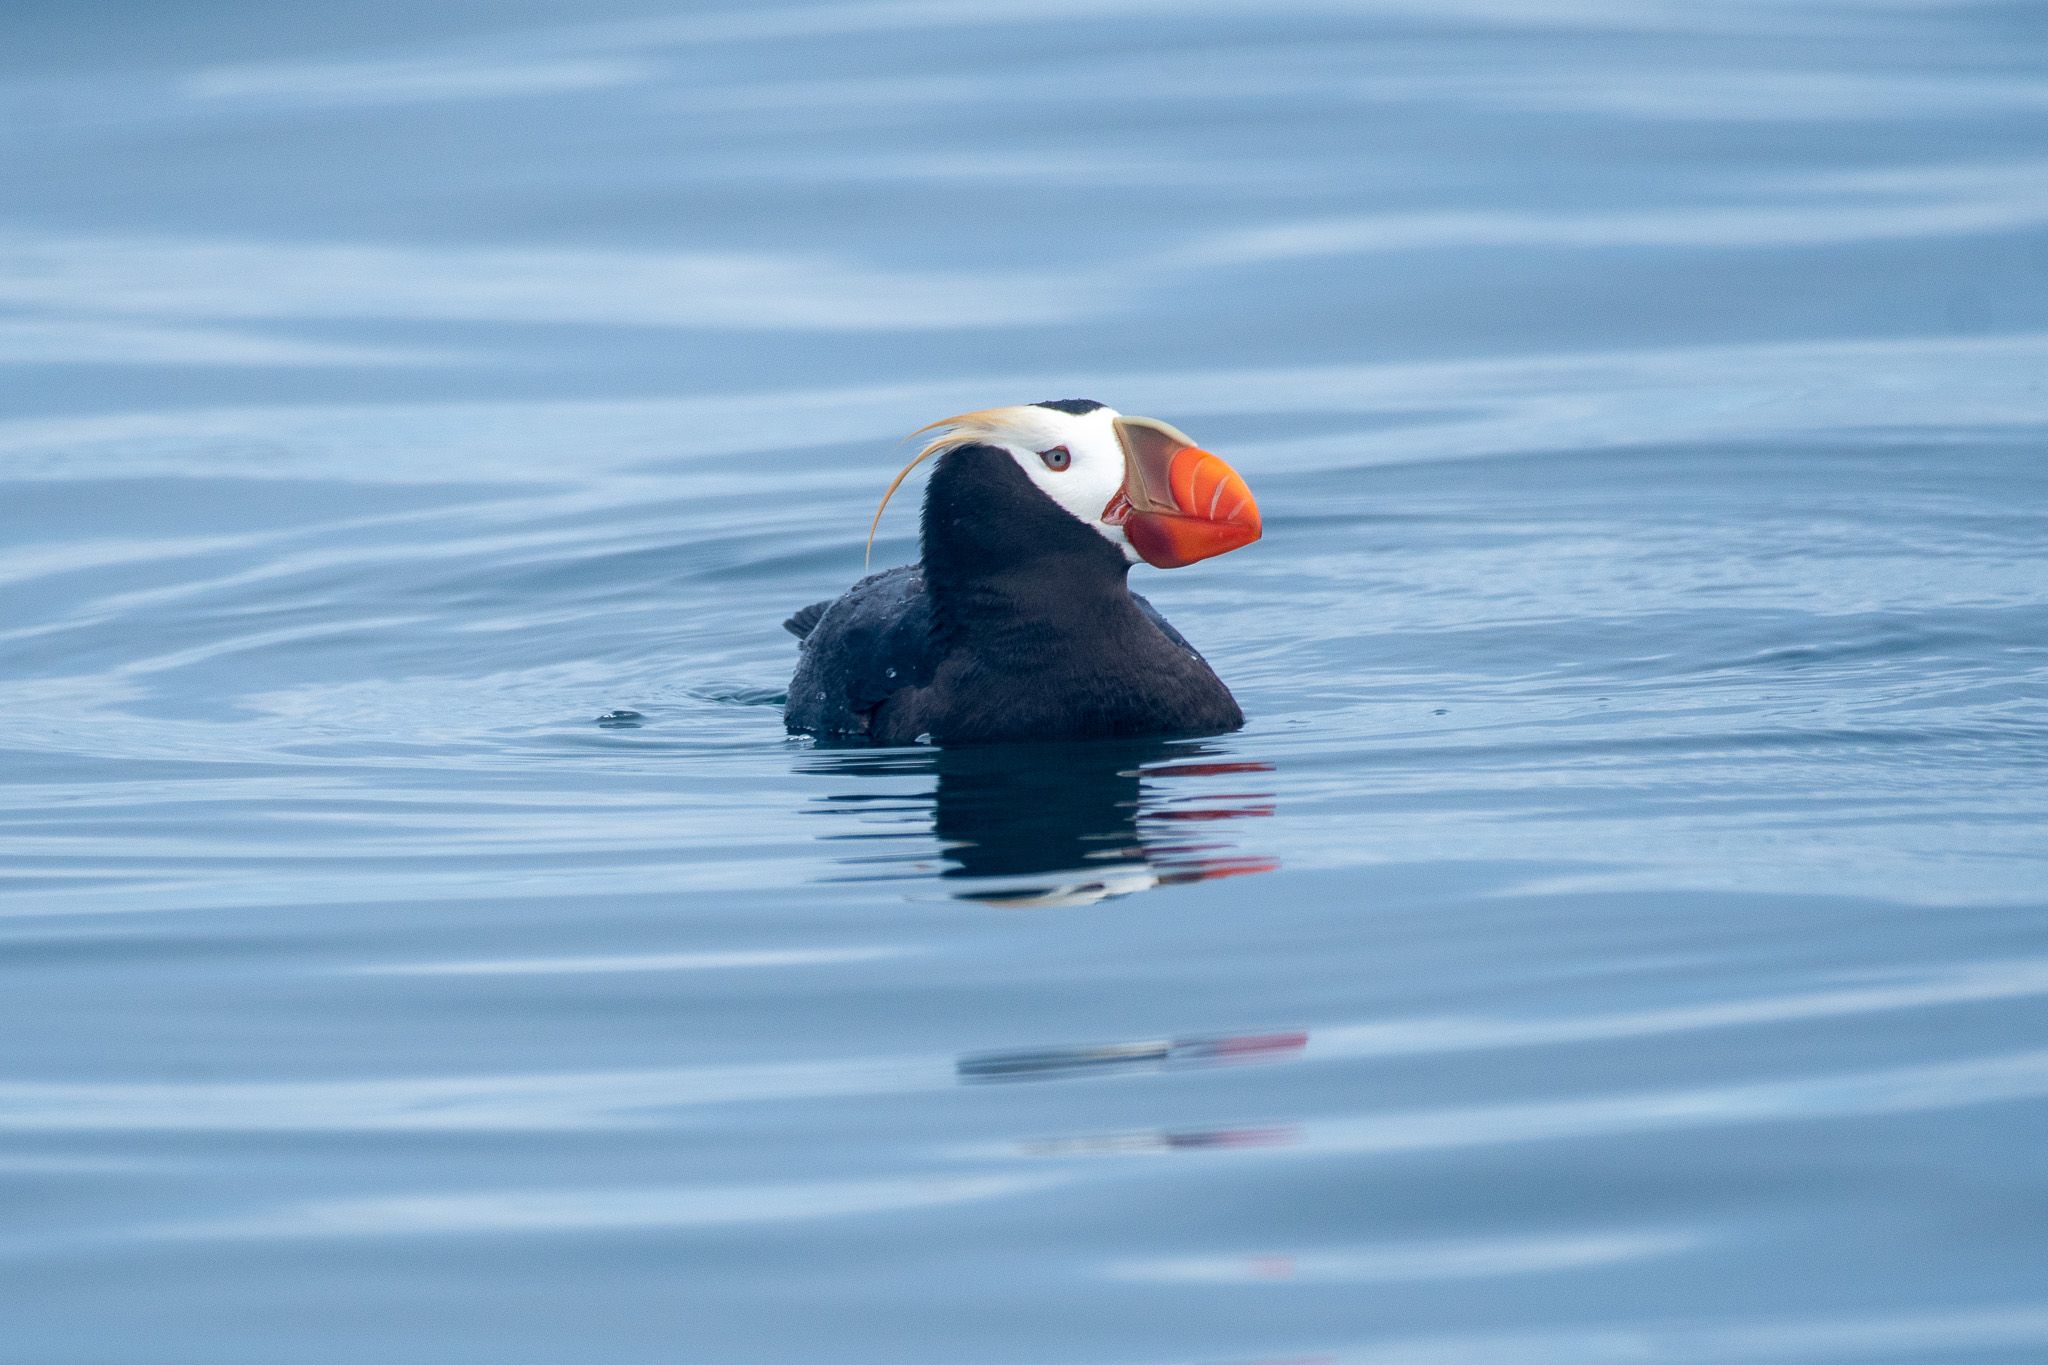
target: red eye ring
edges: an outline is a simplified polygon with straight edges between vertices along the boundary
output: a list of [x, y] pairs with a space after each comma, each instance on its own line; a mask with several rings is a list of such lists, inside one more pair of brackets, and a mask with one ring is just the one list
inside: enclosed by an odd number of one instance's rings
[[1040, 458], [1047, 468], [1060, 473], [1070, 467], [1072, 459], [1071, 453], [1066, 446], [1060, 445], [1040, 453]]

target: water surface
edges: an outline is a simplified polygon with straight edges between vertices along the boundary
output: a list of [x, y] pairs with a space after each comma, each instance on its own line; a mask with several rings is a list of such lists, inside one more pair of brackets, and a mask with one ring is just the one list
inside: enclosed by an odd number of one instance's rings
[[[322, 7], [13, 4], [0, 30], [0, 837], [0, 1358], [11, 1362], [912, 1361], [1192, 1365], [2039, 1360], [2048, 1355], [2048, 877], [2048, 32], [2032, 6], [1989, 3], [1326, 3], [352, 4]], [[1140, 585], [1215, 662], [1252, 719], [1227, 738], [1007, 751], [827, 750], [781, 733], [787, 611], [846, 586], [902, 432], [967, 406], [1086, 395], [1187, 428], [1247, 473], [1268, 518], [1260, 546]], [[879, 563], [915, 553], [905, 505], [884, 523]]]

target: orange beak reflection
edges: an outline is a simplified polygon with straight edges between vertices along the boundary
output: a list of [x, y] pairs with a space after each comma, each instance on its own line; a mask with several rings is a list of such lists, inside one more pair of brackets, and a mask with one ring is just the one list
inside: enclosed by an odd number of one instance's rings
[[1234, 550], [1261, 538], [1259, 509], [1242, 477], [1221, 458], [1194, 445], [1191, 439], [1166, 423], [1126, 415], [1113, 423], [1125, 456], [1126, 476], [1124, 486], [1103, 513], [1105, 523], [1124, 526], [1129, 543], [1148, 564], [1163, 568], [1179, 567]]

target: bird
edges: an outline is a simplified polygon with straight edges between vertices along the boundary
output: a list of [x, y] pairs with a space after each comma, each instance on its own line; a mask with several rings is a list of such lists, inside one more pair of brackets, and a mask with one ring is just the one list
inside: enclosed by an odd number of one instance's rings
[[869, 547], [890, 499], [917, 465], [935, 457], [922, 507], [920, 561], [864, 577], [837, 599], [807, 605], [783, 624], [801, 642], [784, 712], [789, 733], [874, 745], [962, 745], [1221, 734], [1245, 724], [1238, 701], [1198, 651], [1127, 582], [1135, 562], [1173, 569], [1244, 547], [1261, 537], [1260, 511], [1245, 481], [1229, 464], [1165, 422], [1122, 414], [1094, 400], [1068, 399], [979, 410], [942, 419], [912, 434], [936, 433], [891, 484], [869, 530]]

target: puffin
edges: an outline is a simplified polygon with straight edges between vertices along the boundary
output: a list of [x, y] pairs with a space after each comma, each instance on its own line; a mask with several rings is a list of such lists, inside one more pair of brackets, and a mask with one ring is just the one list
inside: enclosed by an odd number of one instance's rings
[[788, 732], [869, 745], [964, 745], [1202, 735], [1234, 731], [1245, 723], [1237, 700], [1197, 650], [1127, 583], [1134, 564], [1178, 568], [1243, 547], [1261, 537], [1260, 513], [1245, 480], [1227, 463], [1163, 421], [1124, 415], [1094, 400], [1068, 399], [986, 409], [944, 418], [912, 434], [936, 433], [890, 484], [869, 530], [869, 548], [890, 499], [918, 464], [934, 459], [922, 507], [920, 561], [864, 577], [841, 596], [800, 609], [783, 624], [800, 642], [785, 711]]

